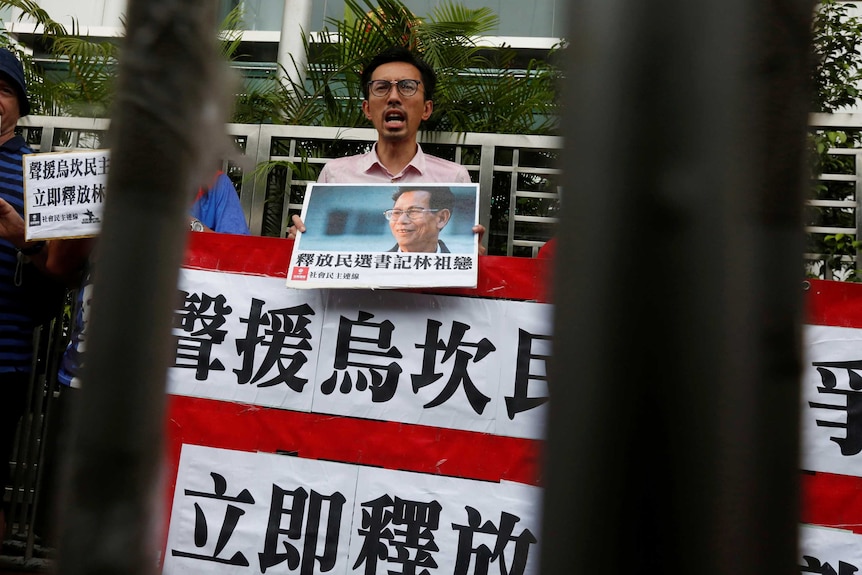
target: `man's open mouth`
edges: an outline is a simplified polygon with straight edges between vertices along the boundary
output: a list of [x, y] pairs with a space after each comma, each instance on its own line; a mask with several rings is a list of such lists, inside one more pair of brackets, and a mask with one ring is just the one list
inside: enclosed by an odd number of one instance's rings
[[396, 111], [389, 111], [384, 115], [384, 119], [387, 123], [390, 122], [403, 122], [405, 119], [403, 113]]

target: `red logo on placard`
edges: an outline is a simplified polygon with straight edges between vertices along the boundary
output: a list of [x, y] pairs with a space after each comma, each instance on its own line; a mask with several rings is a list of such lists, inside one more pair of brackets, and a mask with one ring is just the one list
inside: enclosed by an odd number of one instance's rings
[[294, 267], [292, 274], [292, 280], [297, 281], [307, 281], [308, 279], [309, 267]]

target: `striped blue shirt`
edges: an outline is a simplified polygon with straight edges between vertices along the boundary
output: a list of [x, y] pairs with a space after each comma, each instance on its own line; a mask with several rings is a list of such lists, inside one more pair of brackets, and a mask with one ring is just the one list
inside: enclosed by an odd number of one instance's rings
[[[15, 287], [14, 278], [17, 261], [17, 252], [13, 245], [4, 239], [0, 239], [0, 373], [29, 371], [31, 367], [34, 320], [35, 315], [32, 303], [26, 297], [27, 285]], [[23, 171], [22, 155], [33, 152], [19, 135], [0, 145], [0, 196], [24, 217]]]

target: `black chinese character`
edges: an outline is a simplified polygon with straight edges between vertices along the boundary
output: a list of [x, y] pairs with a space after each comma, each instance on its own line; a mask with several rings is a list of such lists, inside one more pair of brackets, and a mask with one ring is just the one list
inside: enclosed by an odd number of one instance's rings
[[374, 268], [379, 269], [390, 269], [393, 259], [391, 255], [383, 254], [378, 254], [374, 256]]
[[[334, 367], [336, 371], [321, 385], [321, 391], [327, 395], [333, 393], [337, 384], [338, 372], [351, 367], [360, 368], [355, 386], [358, 391], [363, 391], [370, 387], [372, 402], [386, 402], [394, 396], [402, 369], [395, 361], [383, 366], [371, 360], [375, 358], [401, 358], [403, 354], [391, 343], [394, 326], [389, 320], [377, 323], [369, 321], [374, 317], [371, 313], [359, 311], [357, 320], [351, 320], [341, 315], [337, 337]], [[353, 383], [350, 373], [346, 372], [338, 390], [345, 394], [351, 391]], [[368, 337], [368, 331], [376, 331], [378, 335], [374, 337]], [[369, 370], [371, 378], [370, 386], [364, 370]], [[363, 335], [354, 335], [354, 328]]]
[[96, 158], [86, 158], [85, 161], [84, 175], [98, 175], [98, 170], [96, 160]]
[[839, 568], [837, 572], [829, 563], [821, 563], [819, 559], [809, 556], [802, 556], [806, 562], [806, 566], [800, 566], [801, 573], [812, 573], [822, 575], [852, 575], [858, 571], [857, 567], [851, 564], [840, 561], [838, 565]]
[[353, 267], [353, 254], [336, 254], [336, 258], [335, 267], [349, 267], [347, 268]]
[[415, 260], [414, 269], [431, 269], [433, 265], [435, 258], [431, 256], [419, 254], [415, 256]]
[[[298, 568], [301, 575], [311, 575], [317, 572], [326, 572], [332, 570], [336, 562], [342, 513], [346, 498], [338, 491], [330, 496], [324, 496], [312, 490], [310, 496], [306, 490], [300, 487], [292, 491], [273, 485], [271, 505], [263, 552], [258, 554], [261, 573], [265, 573], [267, 569], [286, 561], [288, 569], [292, 571]], [[278, 542], [282, 534], [292, 541], [302, 541], [302, 551], [286, 541]], [[328, 510], [325, 520], [325, 525], [321, 528], [322, 512], [325, 503]], [[281, 527], [281, 520], [284, 515], [289, 516], [289, 523], [286, 529]], [[323, 544], [322, 555], [316, 554], [322, 537]], [[286, 497], [291, 497], [291, 503], [289, 507], [284, 506]], [[315, 569], [315, 562], [319, 563], [319, 569]], [[306, 502], [309, 506], [306, 519]], [[283, 545], [284, 552], [278, 552]]]
[[472, 269], [473, 262], [473, 258], [470, 256], [456, 256], [454, 260], [454, 269], [459, 270], [468, 270]]
[[56, 165], [54, 160], [46, 160], [44, 165], [43, 176], [46, 179], [54, 179], [56, 176], [56, 168], [55, 170]]
[[47, 189], [47, 206], [58, 206], [62, 204], [62, 200], [63, 196], [61, 187], [51, 187]]
[[440, 270], [449, 270], [453, 269], [451, 256], [446, 255], [444, 256], [437, 256], [435, 263], [435, 269]]
[[[468, 525], [451, 524], [453, 528], [458, 531], [458, 547], [455, 567], [453, 575], [466, 575], [470, 573], [486, 575], [491, 562], [498, 562], [500, 575], [523, 575], [527, 564], [530, 548], [537, 540], [530, 530], [526, 529], [517, 536], [513, 536], [515, 525], [521, 519], [516, 516], [505, 512], [501, 513], [499, 529], [490, 520], [483, 523], [480, 512], [469, 506], [465, 506], [468, 518]], [[476, 534], [490, 535], [495, 538], [493, 549], [484, 544], [474, 545], [473, 539]], [[511, 555], [511, 565], [507, 567], [505, 549], [514, 541], [514, 549]], [[472, 556], [475, 556], [475, 565], [473, 571], [469, 571]]]
[[532, 409], [548, 401], [548, 397], [530, 397], [528, 392], [530, 381], [547, 381], [547, 376], [543, 374], [537, 374], [531, 371], [533, 360], [544, 363], [548, 359], [548, 354], [533, 353], [533, 342], [537, 340], [542, 341], [551, 341], [550, 336], [535, 335], [519, 328], [519, 338], [516, 365], [515, 387], [513, 396], [505, 398], [508, 415], [511, 421], [518, 413]]
[[[428, 319], [425, 344], [416, 344], [417, 348], [424, 349], [421, 375], [412, 375], [413, 388], [415, 393], [441, 378], [443, 374], [435, 371], [437, 351], [443, 351], [441, 363], [445, 363], [454, 355], [454, 361], [448, 382], [435, 399], [424, 405], [425, 409], [441, 405], [453, 395], [462, 382], [464, 391], [471, 406], [477, 414], [482, 414], [490, 398], [481, 393], [473, 383], [467, 370], [468, 362], [477, 363], [497, 349], [486, 337], [475, 343], [466, 343], [463, 339], [470, 326], [460, 322], [453, 322], [448, 343], [439, 339], [439, 330], [443, 323]], [[475, 348], [477, 352], [473, 356], [461, 347]]]
[[70, 161], [71, 165], [70, 166], [70, 176], [74, 177], [78, 177], [83, 176], [82, 167], [83, 163], [80, 158], [72, 158]]
[[[236, 340], [237, 353], [243, 357], [242, 368], [233, 370], [239, 384], [256, 383], [260, 387], [269, 387], [284, 383], [294, 391], [301, 392], [308, 380], [296, 376], [300, 368], [309, 360], [303, 352], [311, 350], [310, 340], [312, 336], [307, 327], [311, 320], [307, 317], [316, 314], [308, 304], [262, 312], [264, 302], [253, 297], [249, 317], [239, 320], [247, 325], [245, 338]], [[263, 361], [253, 376], [255, 351], [258, 346], [268, 348]], [[275, 365], [278, 373], [265, 381], [259, 382], [267, 377]]]
[[174, 367], [195, 369], [196, 380], [206, 380], [210, 370], [224, 371], [226, 367], [218, 360], [210, 361], [213, 345], [222, 343], [227, 332], [221, 329], [225, 322], [225, 316], [231, 313], [232, 308], [225, 305], [226, 299], [222, 294], [214, 298], [206, 294], [191, 294], [187, 292], [180, 292], [183, 297], [184, 307], [175, 313], [175, 326], [188, 334], [176, 337], [176, 353]]
[[316, 262], [313, 264], [317, 267], [333, 267], [334, 263], [334, 256], [331, 254], [327, 254], [317, 254]]
[[433, 553], [440, 550], [434, 540], [434, 531], [438, 530], [441, 506], [437, 501], [426, 502], [409, 501], [384, 495], [374, 500], [363, 503], [361, 528], [357, 532], [364, 540], [353, 570], [365, 563], [364, 574], [369, 575], [377, 574], [377, 560], [385, 561], [387, 573], [394, 575], [428, 575], [428, 568], [437, 568]]
[[[811, 365], [816, 367], [821, 379], [822, 386], [817, 388], [818, 393], [828, 395], [843, 397], [843, 404], [833, 404], [813, 402], [808, 402], [811, 408], [835, 411], [844, 411], [846, 415], [846, 424], [839, 423], [827, 420], [816, 420], [816, 424], [821, 427], [846, 428], [846, 438], [834, 437], [829, 439], [839, 445], [842, 455], [847, 456], [858, 455], [862, 449], [862, 377], [858, 372], [862, 367], [862, 360], [839, 362], [815, 362]], [[849, 389], [838, 389], [837, 378], [832, 369], [847, 371]]]
[[103, 203], [106, 195], [106, 190], [105, 185], [101, 184], [95, 184], [92, 189], [92, 203]]
[[300, 253], [297, 258], [297, 267], [307, 267], [313, 264], [314, 258], [314, 253]]
[[42, 178], [42, 170], [43, 164], [39, 161], [32, 161], [29, 165], [28, 176], [30, 180], [38, 180]]
[[61, 203], [66, 206], [75, 205], [76, 201], [75, 186], [64, 186], [61, 190]]
[[[244, 555], [238, 550], [229, 560], [218, 556], [223, 551], [245, 511], [232, 503], [251, 505], [255, 503], [253, 498], [247, 490], [243, 489], [236, 497], [226, 496], [227, 486], [225, 478], [214, 472], [210, 472], [214, 485], [214, 492], [210, 493], [185, 490], [184, 494], [188, 497], [196, 497], [213, 499], [228, 502], [213, 554], [207, 555], [171, 549], [172, 556], [202, 560], [231, 565], [247, 567], [249, 563]], [[206, 516], [199, 504], [196, 501], [194, 505], [195, 513], [194, 542], [196, 547], [201, 548], [207, 544], [209, 530]]]
[[396, 254], [394, 262], [393, 269], [405, 270], [406, 269], [413, 269], [413, 255], [404, 255]]

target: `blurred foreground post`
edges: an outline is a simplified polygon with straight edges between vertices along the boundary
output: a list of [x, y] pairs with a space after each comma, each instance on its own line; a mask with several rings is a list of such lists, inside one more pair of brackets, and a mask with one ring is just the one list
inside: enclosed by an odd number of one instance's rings
[[159, 516], [162, 500], [159, 487], [166, 371], [173, 357], [171, 323], [177, 299], [177, 279], [188, 232], [187, 213], [193, 191], [202, 180], [201, 170], [213, 167], [216, 157], [204, 157], [205, 141], [214, 142], [213, 129], [223, 130], [224, 117], [219, 113], [216, 79], [221, 63], [215, 49], [215, 3], [211, 0], [131, 0], [128, 7], [128, 29], [122, 54], [110, 137], [111, 157], [106, 208], [96, 263], [92, 314], [87, 336], [88, 363], [83, 374], [83, 388], [69, 463], [69, 490], [65, 498], [58, 569], [61, 574], [142, 574], [155, 572], [163, 517]]
[[571, 1], [565, 125], [565, 205], [559, 236], [554, 358], [550, 369], [551, 403], [544, 514], [542, 574], [605, 573], [783, 574], [797, 572], [799, 334], [802, 306], [802, 192], [806, 176], [805, 138], [808, 103], [807, 87], [812, 0], [670, 0], [657, 3], [638, 0]]

